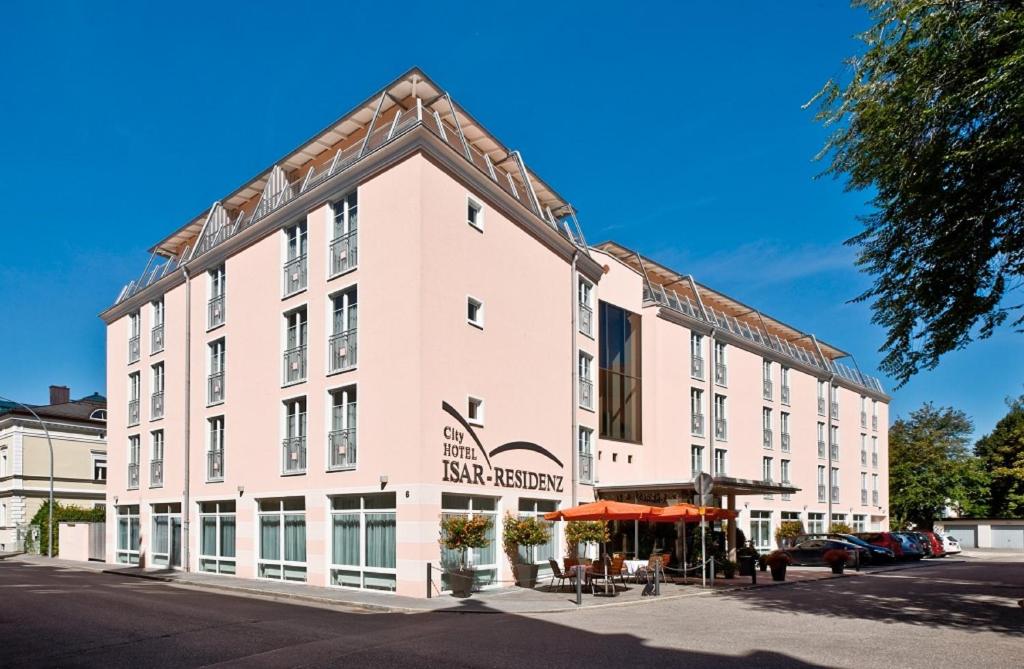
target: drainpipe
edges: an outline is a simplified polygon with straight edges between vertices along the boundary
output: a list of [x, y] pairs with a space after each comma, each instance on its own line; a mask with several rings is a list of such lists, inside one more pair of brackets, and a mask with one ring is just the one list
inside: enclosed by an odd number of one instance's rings
[[828, 485], [826, 498], [827, 502], [826, 527], [826, 532], [830, 531], [832, 523], [833, 509], [832, 489], [833, 485], [832, 475], [833, 467], [833, 441], [832, 437], [833, 423], [832, 407], [835, 373], [830, 373], [828, 380], [828, 393], [826, 397], [827, 427], [827, 441], [828, 445], [827, 458], [827, 476], [826, 480]]
[[191, 373], [190, 359], [191, 321], [191, 279], [187, 267], [183, 266], [182, 269], [185, 280], [185, 372], [184, 376], [185, 386], [184, 427], [184, 481], [182, 515], [182, 537], [183, 567], [186, 573], [190, 571], [190, 426], [190, 395]]
[[[579, 253], [579, 249], [574, 249], [571, 264], [571, 288], [570, 293], [571, 315], [571, 337], [572, 347], [571, 362], [572, 368], [571, 417], [572, 433], [570, 442], [571, 450], [571, 506], [575, 507], [578, 503], [578, 465], [579, 455], [577, 451], [578, 417], [577, 413], [579, 384], [578, 376], [578, 343], [577, 336], [578, 326], [577, 321], [578, 315], [577, 292], [577, 261]], [[594, 470], [592, 461], [592, 476]]]
[[[708, 419], [706, 427], [708, 436], [708, 461], [709, 465], [707, 470], [710, 475], [714, 476], [714, 459], [716, 422], [715, 407], [715, 381], [714, 383], [716, 369], [715, 350], [715, 342], [716, 328], [712, 326], [709, 336], [709, 350], [707, 370], [708, 376], [708, 410], [706, 414]], [[703, 499], [699, 500], [702, 504]]]

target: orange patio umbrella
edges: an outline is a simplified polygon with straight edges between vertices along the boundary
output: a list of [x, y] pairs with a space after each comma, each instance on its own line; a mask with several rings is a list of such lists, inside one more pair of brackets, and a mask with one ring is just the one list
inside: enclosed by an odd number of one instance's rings
[[545, 514], [545, 520], [573, 520], [582, 521], [605, 520], [646, 520], [654, 517], [654, 508], [649, 506], [609, 500], [599, 500], [594, 502]]
[[[681, 520], [685, 522], [698, 522], [701, 517], [697, 506], [685, 502], [667, 507], [654, 507], [652, 516], [648, 520], [664, 522], [673, 522]], [[705, 521], [716, 521], [726, 519], [734, 519], [737, 514], [733, 511], [716, 507], [705, 507]]]

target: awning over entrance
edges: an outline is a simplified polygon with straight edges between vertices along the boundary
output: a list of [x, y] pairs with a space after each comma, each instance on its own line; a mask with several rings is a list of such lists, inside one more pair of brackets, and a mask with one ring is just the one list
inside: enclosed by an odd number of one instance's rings
[[[599, 484], [594, 487], [598, 498], [659, 506], [666, 506], [683, 501], [689, 501], [695, 493], [694, 481], [630, 482]], [[712, 495], [720, 497], [729, 496], [780, 494], [791, 494], [801, 490], [791, 485], [768, 481], [761, 481], [721, 476], [714, 476], [713, 481]]]

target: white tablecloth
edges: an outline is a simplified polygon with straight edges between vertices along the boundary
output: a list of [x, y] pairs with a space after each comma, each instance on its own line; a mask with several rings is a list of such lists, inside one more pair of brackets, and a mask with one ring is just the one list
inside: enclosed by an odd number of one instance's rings
[[626, 572], [630, 575], [635, 574], [638, 569], [642, 567], [646, 567], [649, 561], [645, 560], [625, 560], [623, 563]]

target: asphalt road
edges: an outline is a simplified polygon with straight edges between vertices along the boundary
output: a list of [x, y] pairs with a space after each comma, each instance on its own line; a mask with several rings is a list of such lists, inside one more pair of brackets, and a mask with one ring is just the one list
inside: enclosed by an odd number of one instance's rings
[[0, 667], [186, 667], [220, 665], [255, 667], [555, 667], [709, 667], [755, 669], [770, 667], [944, 668], [967, 669], [1024, 667], [1024, 609], [1016, 604], [1024, 594], [1024, 562], [933, 563], [908, 570], [569, 613], [524, 616], [450, 613], [388, 614], [309, 607], [200, 591], [128, 577], [34, 565], [0, 560]]

